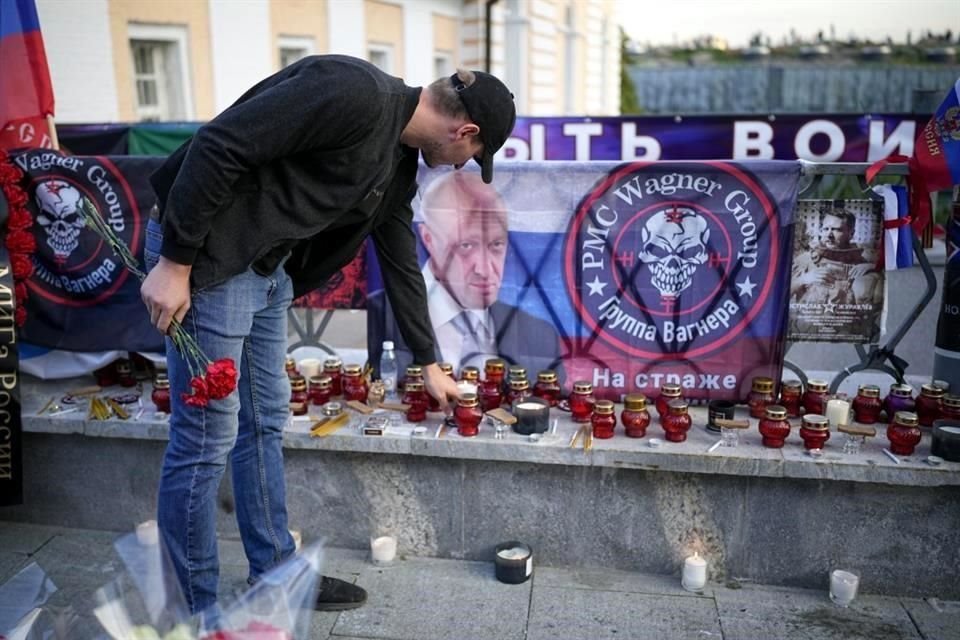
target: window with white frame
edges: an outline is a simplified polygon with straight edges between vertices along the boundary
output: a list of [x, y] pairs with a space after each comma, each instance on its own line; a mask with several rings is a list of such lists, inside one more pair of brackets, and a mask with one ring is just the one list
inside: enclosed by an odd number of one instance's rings
[[393, 74], [393, 47], [387, 44], [373, 43], [368, 43], [368, 60], [378, 68], [386, 73]]
[[187, 33], [185, 27], [172, 25], [129, 24], [128, 34], [132, 65], [135, 115], [138, 120], [149, 121], [187, 120], [193, 117], [192, 103], [187, 62]]
[[288, 36], [279, 36], [278, 43], [280, 68], [284, 68], [298, 61], [303, 58], [315, 54], [315, 40], [310, 37]]

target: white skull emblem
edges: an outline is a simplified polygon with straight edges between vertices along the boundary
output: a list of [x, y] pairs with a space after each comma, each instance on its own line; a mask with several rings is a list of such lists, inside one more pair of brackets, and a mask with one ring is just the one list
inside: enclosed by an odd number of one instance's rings
[[49, 180], [38, 184], [35, 194], [36, 201], [40, 210], [36, 220], [44, 229], [47, 235], [47, 244], [53, 249], [56, 262], [64, 262], [78, 245], [78, 237], [85, 224], [84, 219], [79, 210], [81, 198], [81, 194], [76, 188], [61, 180]]
[[698, 266], [706, 262], [708, 256], [706, 246], [710, 234], [706, 220], [692, 210], [675, 208], [658, 212], [651, 216], [642, 230], [643, 245], [639, 258], [650, 267], [651, 275], [651, 282], [665, 299], [675, 297], [692, 284], [692, 278]]

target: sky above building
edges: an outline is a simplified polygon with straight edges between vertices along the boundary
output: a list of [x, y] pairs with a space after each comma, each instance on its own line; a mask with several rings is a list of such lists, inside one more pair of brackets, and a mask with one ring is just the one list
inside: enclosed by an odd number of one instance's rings
[[688, 42], [699, 36], [710, 35], [725, 39], [730, 47], [747, 47], [752, 35], [759, 31], [770, 37], [773, 44], [777, 45], [794, 30], [799, 37], [811, 41], [821, 29], [828, 39], [833, 25], [836, 38], [846, 40], [852, 33], [862, 40], [885, 41], [888, 35], [896, 42], [905, 42], [909, 30], [915, 42], [922, 31], [931, 30], [938, 34], [952, 28], [954, 40], [960, 27], [960, 0], [656, 0], [615, 0], [621, 25], [631, 38], [641, 44], [666, 45]]

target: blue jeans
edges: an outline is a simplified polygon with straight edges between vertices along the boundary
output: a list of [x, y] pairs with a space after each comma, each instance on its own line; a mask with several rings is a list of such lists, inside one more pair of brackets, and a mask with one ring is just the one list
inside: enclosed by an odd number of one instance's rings
[[[159, 490], [158, 524], [192, 613], [201, 611], [216, 603], [219, 569], [216, 532], [218, 488], [229, 457], [239, 529], [253, 580], [294, 553], [294, 541], [288, 531], [282, 449], [282, 431], [287, 421], [290, 387], [284, 368], [287, 340], [287, 310], [293, 298], [292, 282], [281, 265], [267, 278], [250, 269], [218, 285], [192, 292], [191, 306], [182, 324], [196, 338], [202, 351], [211, 359], [234, 358], [239, 373], [238, 388], [224, 400], [211, 400], [206, 408], [186, 406], [179, 395], [189, 392], [190, 371], [168, 337], [165, 344], [172, 399], [169, 442], [165, 453]], [[145, 256], [148, 269], [156, 264], [162, 239], [158, 223], [149, 221]]]

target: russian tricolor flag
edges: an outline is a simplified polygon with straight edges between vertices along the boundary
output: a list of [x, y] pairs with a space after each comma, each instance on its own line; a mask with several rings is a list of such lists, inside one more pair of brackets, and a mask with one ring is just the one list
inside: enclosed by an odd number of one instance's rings
[[2, 65], [0, 76], [0, 129], [6, 128], [9, 124], [26, 119], [43, 118], [54, 113], [54, 97], [38, 17], [34, 0], [0, 0], [0, 58]]

